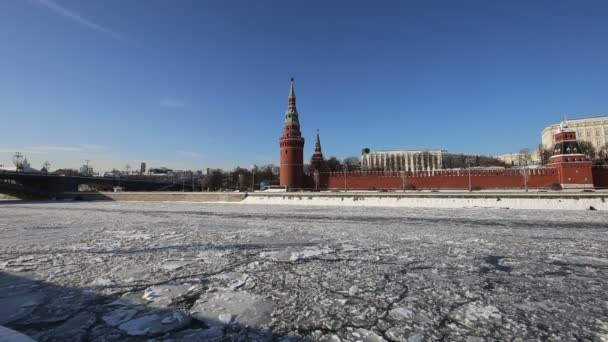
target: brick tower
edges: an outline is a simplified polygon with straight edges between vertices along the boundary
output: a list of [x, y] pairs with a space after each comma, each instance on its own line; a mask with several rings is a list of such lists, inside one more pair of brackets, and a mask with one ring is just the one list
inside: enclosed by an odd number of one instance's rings
[[284, 128], [283, 133], [280, 139], [280, 185], [292, 189], [302, 188], [304, 172], [303, 165], [303, 150], [305, 141], [301, 134], [298, 113], [296, 107], [296, 99], [294, 87], [294, 79], [291, 77], [290, 91], [288, 99], [288, 108], [285, 117]]
[[568, 127], [569, 126], [565, 118], [560, 125], [558, 132], [554, 136], [553, 154], [549, 159], [548, 167], [552, 167], [557, 169], [558, 179], [560, 184], [564, 189], [571, 188], [593, 188], [592, 163], [586, 155], [582, 153], [576, 137], [576, 132]]
[[313, 171], [318, 170], [320, 172], [325, 171], [324, 168], [324, 162], [325, 164], [324, 158], [322, 152], [319, 133], [319, 130], [317, 129], [315, 145], [315, 149], [310, 161], [310, 166], [309, 168], [310, 172], [315, 172]]

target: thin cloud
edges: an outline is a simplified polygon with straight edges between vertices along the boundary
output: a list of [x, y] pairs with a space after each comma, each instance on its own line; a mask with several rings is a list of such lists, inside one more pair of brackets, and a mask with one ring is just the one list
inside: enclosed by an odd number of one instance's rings
[[45, 7], [53, 12], [58, 15], [68, 19], [80, 25], [90, 29], [107, 35], [111, 37], [120, 41], [127, 42], [128, 40], [126, 37], [120, 34], [100, 25], [84, 17], [76, 12], [61, 6], [55, 2], [51, 0], [29, 0], [32, 2], [39, 5]]
[[47, 152], [82, 152], [87, 151], [104, 149], [105, 147], [99, 145], [79, 144], [72, 146], [59, 146], [47, 145], [37, 146], [31, 147], [31, 151], [32, 150]]
[[85, 150], [100, 150], [105, 149], [105, 146], [98, 145], [86, 144], [79, 144], [78, 146]]
[[186, 151], [177, 151], [177, 154], [182, 157], [191, 158], [201, 158], [202, 156], [202, 154], [196, 152]]
[[181, 108], [186, 106], [186, 102], [185, 101], [173, 98], [165, 98], [161, 100], [160, 105], [164, 107], [175, 108]]
[[33, 154], [44, 154], [47, 152], [40, 151], [38, 150], [13, 148], [14, 149], [8, 148], [2, 148], [1, 150], [0, 148], [0, 153], [5, 154], [11, 154], [11, 155], [17, 152], [18, 152], [22, 153], [26, 155]]

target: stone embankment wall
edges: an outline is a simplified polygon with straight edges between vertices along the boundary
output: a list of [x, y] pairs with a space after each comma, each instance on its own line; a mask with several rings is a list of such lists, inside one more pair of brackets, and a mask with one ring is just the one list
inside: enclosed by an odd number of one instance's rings
[[199, 202], [240, 202], [245, 198], [246, 194], [242, 193], [186, 192], [98, 192], [73, 192], [71, 193], [65, 193], [60, 196], [60, 199], [73, 199], [87, 201], [98, 201], [102, 200], [117, 201], [176, 201]]
[[575, 210], [608, 210], [608, 193], [600, 192], [591, 193], [573, 192], [526, 193], [522, 192], [482, 192], [478, 193], [458, 192], [425, 192], [416, 191], [402, 193], [354, 192], [322, 192], [266, 193], [262, 192], [250, 193], [204, 193], [160, 192], [124, 192], [120, 193], [106, 192], [80, 192], [66, 193], [58, 199], [73, 199], [87, 201], [107, 200], [112, 201], [167, 201], [212, 202], [223, 203], [230, 202], [247, 204], [306, 205], [355, 206], [451, 208], [481, 208], [526, 209]]
[[485, 208], [508, 209], [569, 210], [608, 210], [608, 194], [561, 194], [557, 193], [545, 194], [517, 194], [499, 193], [493, 194], [487, 193], [473, 194], [427, 193], [377, 194], [371, 193], [367, 194], [339, 193], [298, 193], [270, 194], [256, 193], [248, 195], [242, 203], [253, 204], [300, 205], [315, 205], [377, 207], [445, 208]]

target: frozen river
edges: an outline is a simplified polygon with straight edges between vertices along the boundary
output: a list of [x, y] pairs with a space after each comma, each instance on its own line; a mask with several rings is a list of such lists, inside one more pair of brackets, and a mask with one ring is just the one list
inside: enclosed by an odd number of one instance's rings
[[568, 212], [521, 210], [369, 208], [182, 203], [123, 202], [67, 203], [0, 203], [0, 324], [42, 341], [90, 340], [95, 341], [141, 340], [234, 341], [241, 340], [406, 341], [558, 340], [608, 341], [608, 213], [597, 211]]

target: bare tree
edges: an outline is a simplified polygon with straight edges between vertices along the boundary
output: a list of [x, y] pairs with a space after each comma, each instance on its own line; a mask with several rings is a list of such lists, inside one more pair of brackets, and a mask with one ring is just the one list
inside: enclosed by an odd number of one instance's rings
[[532, 163], [532, 154], [528, 148], [524, 148], [520, 150], [519, 155], [519, 164], [520, 166], [524, 166], [531, 165]]
[[214, 169], [210, 171], [208, 175], [205, 179], [204, 186], [205, 187], [213, 191], [218, 190], [223, 186], [224, 174], [224, 172], [220, 169]]
[[548, 149], [543, 146], [545, 145], [539, 144], [538, 147], [538, 153], [540, 160], [540, 164], [544, 166], [544, 165], [548, 164], [550, 158], [552, 154], [551, 149]]
[[339, 172], [343, 171], [343, 167], [340, 161], [335, 157], [329, 157], [331, 158], [327, 159], [326, 164], [328, 168], [328, 171], [333, 172]]
[[599, 159], [601, 159], [606, 165], [608, 162], [608, 143], [605, 144], [599, 148], [598, 155]]
[[578, 143], [582, 153], [588, 156], [591, 160], [595, 160], [596, 158], [596, 152], [595, 148], [591, 142], [587, 141], [579, 141]]
[[353, 157], [348, 157], [343, 159], [343, 165], [345, 165], [347, 167], [348, 171], [352, 171], [359, 170], [360, 168], [360, 161], [358, 157], [351, 156]]

